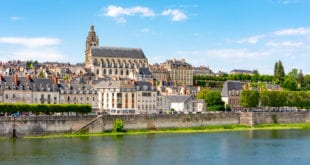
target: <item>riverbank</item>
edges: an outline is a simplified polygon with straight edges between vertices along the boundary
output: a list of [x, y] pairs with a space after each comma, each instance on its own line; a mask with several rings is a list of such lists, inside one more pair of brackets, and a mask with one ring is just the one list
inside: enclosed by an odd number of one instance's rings
[[296, 129], [303, 129], [310, 130], [310, 123], [299, 123], [283, 124], [279, 123], [277, 124], [261, 124], [253, 126], [248, 126], [236, 124], [228, 125], [209, 126], [205, 126], [186, 128], [174, 128], [164, 129], [148, 130], [144, 129], [140, 130], [125, 130], [121, 132], [116, 132], [110, 131], [99, 133], [90, 133], [68, 134], [50, 135], [36, 136], [26, 136], [22, 138], [66, 138], [81, 137], [102, 136], [107, 136], [128, 135], [150, 134], [164, 134], [185, 133], [207, 133], [216, 132], [237, 131], [262, 130], [275, 130]]

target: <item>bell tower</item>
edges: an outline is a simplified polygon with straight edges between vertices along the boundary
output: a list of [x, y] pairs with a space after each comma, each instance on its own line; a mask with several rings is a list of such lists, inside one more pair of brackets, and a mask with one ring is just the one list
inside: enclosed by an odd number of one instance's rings
[[91, 55], [91, 47], [98, 46], [99, 46], [99, 39], [97, 35], [96, 37], [96, 32], [94, 31], [94, 27], [92, 24], [90, 27], [90, 32], [89, 30], [86, 42], [85, 57], [85, 64], [86, 68], [90, 68], [92, 64]]

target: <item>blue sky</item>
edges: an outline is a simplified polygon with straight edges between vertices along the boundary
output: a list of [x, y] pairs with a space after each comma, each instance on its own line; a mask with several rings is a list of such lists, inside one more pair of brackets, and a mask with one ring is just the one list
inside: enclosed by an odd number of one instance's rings
[[94, 25], [100, 41], [100, 46], [110, 46], [142, 48], [150, 63], [160, 63], [173, 58], [179, 59], [183, 58], [189, 63], [195, 66], [203, 65], [208, 66], [215, 72], [220, 70], [228, 72], [234, 69], [258, 69], [260, 73], [272, 74], [275, 61], [281, 60], [287, 73], [293, 68], [302, 69], [304, 74], [310, 74], [310, 0], [218, 0], [214, 1], [200, 0], [101, 0], [94, 0], [90, 1], [82, 0], [9, 0], [11, 1], [0, 1], [0, 61], [15, 60], [19, 59], [24, 60], [54, 61], [76, 63], [84, 62], [85, 41], [90, 25]]

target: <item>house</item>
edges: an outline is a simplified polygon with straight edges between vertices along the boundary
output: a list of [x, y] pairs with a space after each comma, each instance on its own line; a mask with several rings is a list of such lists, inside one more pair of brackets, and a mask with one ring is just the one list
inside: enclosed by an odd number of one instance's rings
[[191, 106], [193, 106], [192, 95], [187, 96], [175, 95], [173, 96], [166, 96], [169, 100], [170, 104], [170, 108], [179, 113], [184, 112], [182, 113], [191, 112], [193, 111], [193, 107]]
[[242, 89], [242, 86], [240, 81], [230, 81], [230, 80], [225, 82], [223, 88], [221, 92], [222, 100], [225, 104], [225, 108], [227, 104], [228, 105], [229, 105], [232, 111], [237, 111], [242, 110], [242, 108], [239, 104], [240, 97]]

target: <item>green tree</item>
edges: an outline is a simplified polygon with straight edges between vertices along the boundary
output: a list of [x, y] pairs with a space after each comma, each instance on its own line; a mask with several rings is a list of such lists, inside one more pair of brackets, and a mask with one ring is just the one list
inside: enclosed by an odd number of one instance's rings
[[204, 88], [202, 89], [197, 93], [196, 98], [199, 99], [204, 99], [206, 95], [209, 91], [209, 89], [208, 88]]
[[208, 92], [207, 93], [205, 96], [205, 100], [207, 104], [207, 106], [222, 105], [223, 103], [221, 99], [221, 95], [220, 91], [216, 90], [212, 90]]
[[277, 84], [281, 84], [284, 80], [285, 75], [284, 68], [281, 61], [279, 59], [279, 61], [275, 63], [274, 70], [274, 80]]
[[241, 92], [240, 103], [243, 107], [250, 108], [250, 109], [254, 107], [257, 107], [259, 103], [259, 95], [258, 91], [250, 90], [244, 90]]
[[121, 132], [123, 129], [124, 125], [122, 119], [118, 118], [116, 118], [114, 122], [114, 131], [119, 132]]
[[297, 77], [297, 81], [298, 85], [300, 88], [304, 87], [305, 83], [304, 85], [304, 77], [302, 71], [303, 70], [300, 70]]

